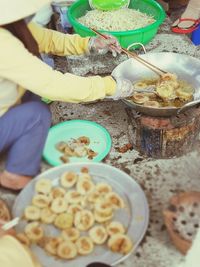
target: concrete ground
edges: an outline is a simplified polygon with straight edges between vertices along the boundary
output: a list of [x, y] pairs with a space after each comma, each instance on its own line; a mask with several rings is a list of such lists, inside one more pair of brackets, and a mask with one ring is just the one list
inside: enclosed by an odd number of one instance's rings
[[[126, 105], [121, 102], [102, 101], [104, 102], [92, 103], [87, 105], [62, 103], [55, 102], [51, 104], [51, 109], [53, 113], [53, 124], [72, 119], [85, 119], [97, 122], [104, 126], [110, 132], [112, 139], [112, 148], [109, 154], [104, 160], [105, 163], [112, 165], [126, 172], [142, 186], [149, 202], [150, 212], [150, 220], [148, 229], [144, 239], [136, 252], [118, 266], [135, 267], [174, 267], [182, 258], [181, 254], [175, 249], [170, 240], [163, 221], [162, 211], [167, 207], [169, 198], [176, 193], [183, 191], [200, 190], [200, 176], [199, 172], [200, 152], [200, 141], [196, 143], [195, 150], [181, 157], [177, 158], [160, 160], [144, 157], [135, 150], [130, 150], [125, 153], [119, 153], [118, 148], [128, 143], [132, 143], [132, 127], [130, 124], [130, 112], [128, 112]], [[82, 75], [86, 75], [96, 73], [110, 73], [115, 66], [125, 59], [125, 55], [113, 60], [109, 55], [103, 58], [89, 57], [76, 57], [72, 56], [67, 59], [55, 58], [56, 68], [66, 73], [67, 70], [75, 74]], [[170, 33], [169, 25], [172, 23], [168, 17], [155, 37], [146, 47], [147, 51], [157, 52], [158, 51], [167, 51], [181, 53], [193, 56], [200, 59], [200, 47], [194, 46], [188, 37]], [[11, 208], [16, 195], [4, 189], [0, 189], [0, 197], [6, 200]], [[47, 163], [42, 162], [42, 169], [43, 171], [51, 167]], [[0, 162], [0, 168], [2, 171], [4, 164], [4, 157]]]

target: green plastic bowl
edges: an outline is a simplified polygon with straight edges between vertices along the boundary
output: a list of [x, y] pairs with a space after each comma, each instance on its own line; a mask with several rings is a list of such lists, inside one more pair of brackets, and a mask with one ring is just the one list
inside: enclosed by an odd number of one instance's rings
[[[140, 11], [149, 15], [153, 16], [156, 21], [152, 24], [148, 26], [134, 30], [124, 31], [113, 32], [109, 31], [100, 31], [105, 32], [114, 36], [118, 39], [122, 47], [126, 48], [133, 43], [139, 42], [145, 45], [152, 40], [157, 32], [160, 25], [164, 20], [166, 15], [163, 9], [160, 4], [153, 0], [131, 0], [130, 3], [129, 8], [136, 9], [140, 10]], [[90, 36], [96, 35], [87, 27], [77, 21], [77, 17], [78, 18], [84, 15], [87, 11], [91, 9], [89, 5], [88, 0], [80, 0], [71, 5], [68, 12], [68, 18], [76, 33], [83, 37]]]

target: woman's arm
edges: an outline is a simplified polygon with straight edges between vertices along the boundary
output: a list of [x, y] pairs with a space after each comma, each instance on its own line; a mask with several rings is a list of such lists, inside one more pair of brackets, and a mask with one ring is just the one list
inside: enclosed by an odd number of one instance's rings
[[85, 78], [73, 75], [68, 73], [64, 74], [54, 70], [39, 59], [28, 52], [21, 42], [6, 30], [0, 28], [0, 77], [7, 79], [31, 91], [36, 94], [51, 100], [57, 100], [76, 103], [81, 102], [93, 101], [114, 94], [116, 89], [116, 83], [110, 76], [103, 78], [97, 76]]
[[86, 53], [88, 53], [88, 46], [89, 38], [83, 38], [76, 34], [72, 35], [68, 34], [64, 34], [53, 30], [51, 30], [44, 28], [33, 22], [29, 23], [28, 27], [38, 44], [40, 52], [49, 53], [60, 56], [73, 55], [78, 55]]

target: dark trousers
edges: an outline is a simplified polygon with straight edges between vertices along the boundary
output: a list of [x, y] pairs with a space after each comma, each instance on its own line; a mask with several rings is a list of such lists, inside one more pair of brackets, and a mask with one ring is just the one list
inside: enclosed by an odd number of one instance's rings
[[8, 151], [8, 156], [6, 164], [6, 170], [13, 173], [23, 175], [32, 176], [36, 175], [39, 171], [41, 158], [48, 131], [51, 124], [51, 114], [49, 108], [45, 103], [41, 102], [40, 98], [28, 92], [23, 99], [23, 103], [19, 105], [12, 108], [3, 115], [0, 119], [0, 154], [4, 151]]

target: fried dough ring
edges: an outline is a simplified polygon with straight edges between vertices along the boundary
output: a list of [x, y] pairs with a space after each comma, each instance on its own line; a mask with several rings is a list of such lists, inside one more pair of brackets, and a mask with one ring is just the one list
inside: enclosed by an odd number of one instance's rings
[[62, 238], [60, 237], [48, 237], [50, 238], [46, 238], [46, 243], [44, 247], [45, 251], [52, 255], [56, 255], [57, 254], [57, 250], [58, 246], [62, 241]]
[[51, 209], [53, 212], [57, 214], [62, 213], [66, 211], [68, 206], [65, 199], [60, 197], [59, 197], [55, 199], [54, 199], [51, 204]]
[[93, 192], [94, 187], [95, 187], [94, 183], [90, 180], [86, 179], [80, 179], [77, 183], [77, 192], [78, 192], [82, 195], [84, 195], [90, 193], [92, 190]]
[[72, 242], [68, 240], [68, 241], [61, 242], [58, 246], [57, 249], [57, 256], [58, 256], [63, 259], [72, 259], [76, 257], [77, 255], [77, 250], [76, 246]]
[[6, 204], [3, 200], [0, 200], [0, 219], [4, 221], [6, 221], [6, 222], [11, 220], [11, 215], [9, 210]]
[[70, 212], [74, 217], [76, 213], [83, 210], [84, 209], [80, 206], [82, 205], [76, 204], [73, 204], [69, 205], [69, 206], [67, 210], [69, 214]]
[[43, 178], [41, 179], [40, 179], [36, 182], [35, 187], [36, 192], [38, 193], [45, 194], [49, 194], [51, 190], [52, 186], [51, 180]]
[[77, 249], [79, 254], [82, 255], [86, 255], [90, 254], [93, 251], [94, 247], [93, 243], [91, 238], [86, 236], [83, 236], [79, 238], [76, 242]]
[[94, 217], [91, 211], [87, 210], [83, 210], [81, 211], [76, 213], [74, 220], [74, 224], [77, 229], [81, 231], [85, 231], [92, 227], [94, 223]]
[[78, 192], [74, 190], [70, 191], [68, 191], [65, 196], [66, 203], [67, 202], [68, 202], [72, 204], [77, 204], [81, 203], [82, 199], [83, 199], [82, 195]]
[[114, 252], [115, 252], [127, 255], [132, 249], [133, 248], [133, 244], [129, 237], [127, 235], [121, 234], [114, 234], [108, 241], [108, 247]]
[[102, 183], [97, 183], [96, 186], [96, 191], [100, 193], [101, 194], [106, 194], [110, 192], [112, 192], [112, 188], [109, 184], [101, 182]]
[[32, 222], [28, 224], [27, 224], [25, 228], [25, 233], [30, 241], [35, 242], [37, 242], [43, 238], [44, 234], [43, 228], [42, 228], [38, 222]]
[[48, 207], [47, 207], [41, 210], [41, 221], [46, 224], [50, 224], [53, 223], [56, 217], [56, 214], [52, 212], [50, 208]]
[[19, 243], [23, 243], [21, 244], [25, 245], [29, 247], [31, 243], [29, 239], [25, 233], [17, 233], [16, 236], [17, 240], [21, 242]]
[[109, 236], [111, 236], [115, 234], [123, 234], [125, 233], [125, 229], [122, 223], [116, 221], [112, 221], [111, 223], [106, 226], [106, 229]]
[[41, 194], [37, 194], [33, 197], [32, 202], [32, 204], [37, 207], [39, 208], [43, 208], [48, 207], [48, 204], [49, 206], [51, 200], [50, 197], [46, 196], [48, 195]]
[[64, 197], [66, 192], [65, 189], [64, 189], [61, 187], [56, 187], [52, 188], [52, 189], [50, 193], [50, 196], [52, 199], [53, 200], [57, 198], [61, 198], [59, 197], [63, 198]]
[[69, 172], [67, 172], [63, 173], [60, 179], [60, 181], [61, 185], [65, 188], [69, 188], [75, 185], [77, 181], [78, 177], [79, 176], [75, 173], [71, 171]]
[[73, 215], [69, 213], [62, 213], [60, 214], [55, 218], [54, 225], [58, 228], [63, 230], [69, 228], [71, 228], [73, 224]]
[[103, 217], [109, 216], [113, 213], [113, 209], [112, 204], [110, 201], [102, 200], [101, 201], [97, 201], [95, 205], [95, 210], [99, 216], [105, 216]]
[[30, 221], [38, 220], [40, 219], [41, 213], [39, 208], [35, 206], [31, 205], [30, 205], [26, 207], [24, 213], [24, 217], [25, 215], [26, 220], [32, 220]]
[[102, 226], [98, 225], [96, 226], [95, 226], [89, 230], [89, 235], [92, 240], [94, 243], [99, 245], [103, 244], [106, 240], [108, 236], [106, 229]]
[[64, 240], [67, 241], [69, 240], [73, 242], [77, 240], [80, 236], [80, 234], [79, 230], [73, 227], [72, 228], [66, 229], [62, 231], [61, 235]]
[[107, 201], [111, 204], [114, 209], [123, 208], [125, 207], [124, 201], [123, 200], [118, 194], [114, 192], [112, 192], [108, 193], [105, 197], [106, 201]]

